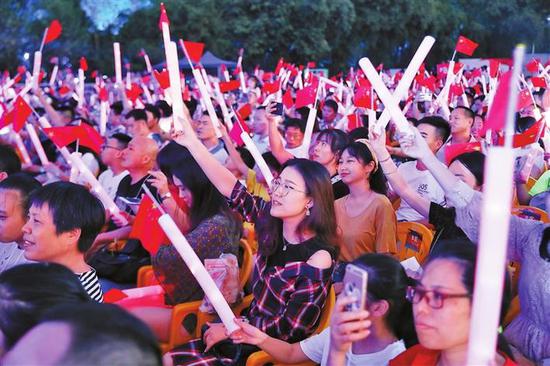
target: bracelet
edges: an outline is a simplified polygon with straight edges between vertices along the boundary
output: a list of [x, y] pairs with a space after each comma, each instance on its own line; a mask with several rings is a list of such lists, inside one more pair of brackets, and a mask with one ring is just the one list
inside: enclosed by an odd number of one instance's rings
[[165, 194], [161, 196], [161, 201], [163, 202], [167, 199], [172, 197], [172, 196], [171, 192], [169, 192], [165, 193]]
[[383, 163], [391, 159], [391, 155], [388, 155], [388, 157], [384, 159], [379, 161], [379, 163]]

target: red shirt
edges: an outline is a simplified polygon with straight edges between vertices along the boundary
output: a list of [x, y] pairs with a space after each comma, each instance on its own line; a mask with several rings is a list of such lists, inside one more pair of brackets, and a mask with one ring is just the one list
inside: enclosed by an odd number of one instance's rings
[[[436, 366], [440, 355], [441, 350], [431, 350], [426, 348], [419, 344], [408, 349], [393, 359], [389, 361], [389, 366]], [[503, 366], [515, 366], [517, 365], [514, 361], [510, 359], [505, 355], [501, 354], [505, 359]]]

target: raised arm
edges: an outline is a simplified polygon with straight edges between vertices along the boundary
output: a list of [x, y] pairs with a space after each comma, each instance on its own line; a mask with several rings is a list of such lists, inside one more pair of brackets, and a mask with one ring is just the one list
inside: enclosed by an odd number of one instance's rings
[[426, 218], [428, 218], [430, 205], [430, 201], [424, 198], [415, 191], [409, 186], [393, 161], [385, 145], [386, 138], [384, 130], [380, 135], [372, 134], [370, 139], [372, 148], [377, 156], [380, 165], [394, 192], [407, 202], [410, 206]]
[[47, 114], [49, 118], [52, 125], [55, 126], [62, 126], [63, 124], [63, 120], [61, 114], [55, 110], [46, 98], [41, 88], [38, 88], [34, 90], [35, 95], [37, 96], [40, 102]]
[[222, 135], [222, 139], [228, 151], [230, 159], [231, 159], [241, 174], [246, 177], [249, 169], [241, 157], [240, 153], [237, 150], [233, 142], [229, 136], [226, 127], [222, 124], [220, 124], [220, 130]]
[[273, 105], [271, 103], [266, 109], [266, 115], [268, 122], [268, 126], [269, 142], [271, 151], [280, 164], [282, 164], [291, 159], [295, 157], [285, 149], [282, 142], [280, 134], [278, 130], [278, 124], [282, 117], [272, 114], [273, 109]]

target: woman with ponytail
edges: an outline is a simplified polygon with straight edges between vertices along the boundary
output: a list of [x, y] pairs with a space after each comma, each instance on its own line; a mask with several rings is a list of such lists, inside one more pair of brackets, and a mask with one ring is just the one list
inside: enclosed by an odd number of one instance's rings
[[345, 311], [345, 306], [355, 300], [350, 297], [340, 296], [331, 317], [331, 326], [319, 334], [300, 342], [291, 344], [271, 337], [249, 324], [238, 320], [241, 331], [232, 335], [234, 342], [242, 342], [256, 345], [268, 353], [278, 361], [284, 363], [295, 363], [312, 361], [321, 365], [333, 365], [333, 356], [342, 356], [341, 362], [347, 366], [356, 365], [387, 365], [389, 360], [404, 351], [406, 346], [412, 346], [417, 342], [412, 319], [412, 307], [405, 297], [409, 283], [409, 279], [400, 263], [390, 256], [378, 254], [365, 254], [352, 263], [368, 272], [366, 310], [353, 312]]

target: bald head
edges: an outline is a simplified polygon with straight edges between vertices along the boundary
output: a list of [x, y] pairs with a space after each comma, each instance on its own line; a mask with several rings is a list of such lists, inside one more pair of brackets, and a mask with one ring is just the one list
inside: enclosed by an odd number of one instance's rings
[[125, 150], [122, 153], [122, 159], [121, 166], [131, 172], [134, 171], [150, 170], [154, 167], [157, 154], [159, 149], [155, 141], [147, 137], [137, 136], [132, 139]]

